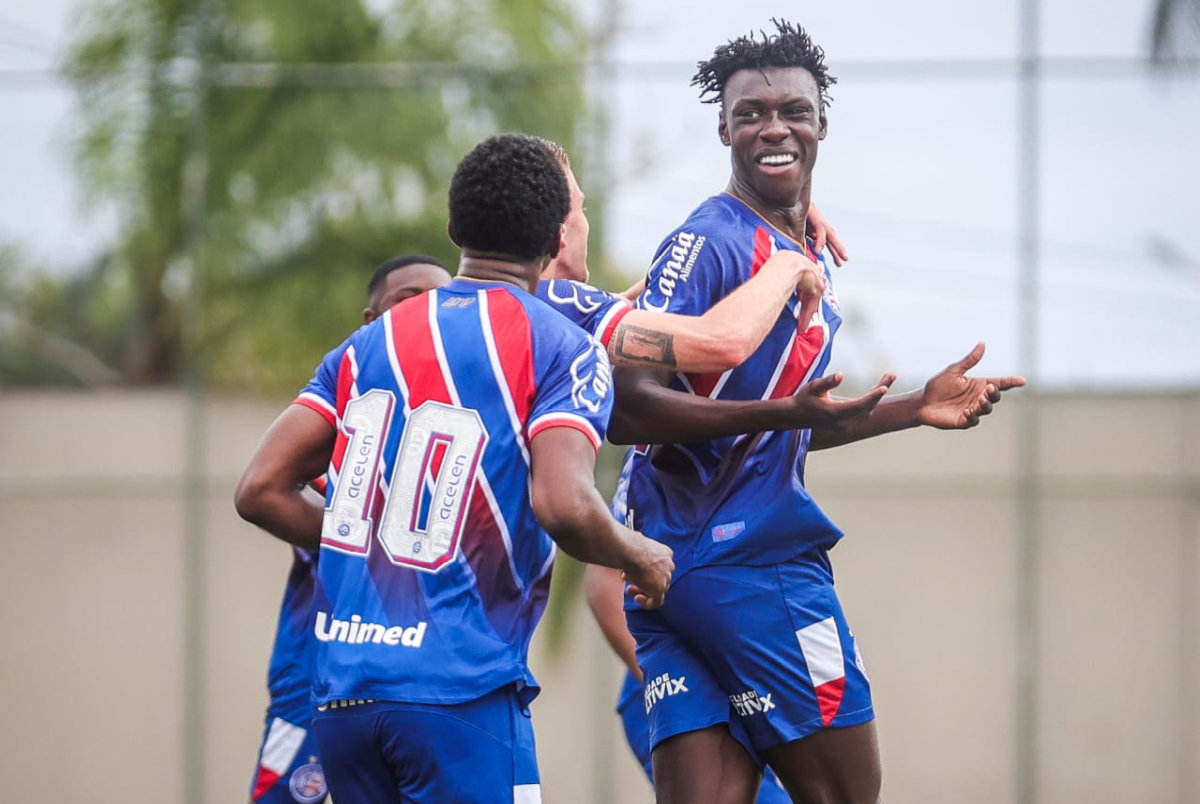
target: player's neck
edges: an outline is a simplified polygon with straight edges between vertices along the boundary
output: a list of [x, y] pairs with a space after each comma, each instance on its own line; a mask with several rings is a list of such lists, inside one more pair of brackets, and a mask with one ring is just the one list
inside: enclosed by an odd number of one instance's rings
[[527, 261], [521, 261], [509, 256], [463, 249], [456, 277], [470, 280], [507, 283], [532, 293], [537, 283], [540, 274], [545, 265], [545, 258], [540, 258]]
[[805, 232], [807, 213], [810, 202], [810, 197], [807, 185], [794, 202], [787, 204], [779, 204], [761, 199], [746, 188], [739, 185], [732, 178], [725, 191], [748, 207], [765, 221], [796, 242], [801, 244], [805, 243]]

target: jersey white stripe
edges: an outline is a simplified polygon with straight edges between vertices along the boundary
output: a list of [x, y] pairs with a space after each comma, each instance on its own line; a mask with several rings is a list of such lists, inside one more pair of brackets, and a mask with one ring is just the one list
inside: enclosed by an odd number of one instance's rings
[[477, 291], [480, 314], [483, 325], [482, 330], [493, 374], [502, 398], [519, 447], [526, 466], [530, 466], [530, 458], [523, 431], [511, 394], [511, 390], [505, 378], [496, 345], [488, 300], [487, 290]]
[[598, 326], [594, 332], [594, 336], [597, 340], [601, 340], [609, 327], [613, 318], [624, 311], [627, 311], [631, 309], [627, 304], [614, 304], [602, 318]]
[[358, 397], [360, 394], [357, 383], [357, 379], [359, 375], [359, 369], [355, 347], [352, 345], [347, 348], [346, 355], [350, 362], [351, 370], [351, 386], [350, 391], [351, 397]]
[[286, 773], [304, 741], [307, 730], [278, 718], [273, 718], [261, 752], [260, 766], [280, 776]]
[[326, 400], [320, 396], [311, 392], [303, 392], [298, 395], [298, 399], [303, 399], [316, 405], [329, 413], [336, 422], [337, 416], [336, 408]]
[[709, 394], [709, 398], [716, 399], [732, 374], [733, 368], [723, 373]]
[[817, 687], [845, 676], [843, 652], [835, 620], [831, 617], [800, 629], [795, 632], [807, 665], [813, 686]]
[[531, 433], [545, 425], [554, 426], [554, 422], [570, 421], [574, 425], [578, 425], [591, 440], [595, 449], [599, 450], [602, 445], [602, 440], [594, 426], [584, 417], [564, 411], [554, 411], [541, 416], [529, 422], [529, 429]]
[[[515, 565], [514, 552], [510, 533], [502, 511], [490, 486], [485, 472], [481, 466], [477, 475], [478, 481], [490, 508], [503, 542], [514, 583], [524, 594], [525, 585]], [[437, 319], [437, 293], [429, 293], [428, 319], [438, 364], [449, 395], [454, 406], [462, 408], [461, 399], [449, 367], [445, 352], [445, 348]]]
[[783, 350], [781, 357], [767, 386], [761, 397], [764, 401], [770, 399], [773, 392], [789, 359], [791, 353], [795, 347], [795, 338], [793, 338], [788, 347]]
[[542, 800], [540, 788], [540, 784], [524, 784], [513, 786], [513, 796], [514, 804], [542, 804]]

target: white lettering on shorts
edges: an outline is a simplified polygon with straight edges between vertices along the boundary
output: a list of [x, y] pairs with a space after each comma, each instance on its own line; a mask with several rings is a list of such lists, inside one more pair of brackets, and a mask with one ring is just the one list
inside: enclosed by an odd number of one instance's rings
[[686, 675], [675, 678], [671, 677], [669, 673], [664, 673], [654, 679], [647, 681], [644, 689], [645, 709], [648, 714], [655, 704], [659, 701], [672, 696], [689, 692], [686, 683]]
[[738, 715], [742, 717], [747, 717], [757, 714], [766, 713], [777, 707], [772, 700], [772, 693], [760, 694], [754, 690], [749, 690], [744, 692], [730, 695], [729, 699]]

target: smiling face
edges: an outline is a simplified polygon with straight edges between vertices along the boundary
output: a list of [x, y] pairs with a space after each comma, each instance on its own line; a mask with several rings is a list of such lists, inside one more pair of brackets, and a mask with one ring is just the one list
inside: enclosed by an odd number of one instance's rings
[[820, 140], [825, 137], [826, 125], [817, 84], [811, 73], [801, 67], [775, 67], [762, 70], [742, 69], [730, 76], [723, 88], [722, 112], [718, 132], [722, 142], [731, 148], [732, 174], [729, 191], [765, 214], [808, 205], [812, 175]]

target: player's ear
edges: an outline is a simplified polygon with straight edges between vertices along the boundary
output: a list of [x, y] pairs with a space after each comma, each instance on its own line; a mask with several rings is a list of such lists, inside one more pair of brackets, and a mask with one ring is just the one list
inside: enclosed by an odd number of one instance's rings
[[452, 221], [448, 221], [447, 226], [447, 232], [450, 239], [455, 245], [461, 248], [459, 241], [455, 234], [453, 225]]
[[379, 314], [373, 308], [369, 306], [363, 309], [363, 324], [369, 324], [378, 318]]
[[723, 106], [719, 113], [718, 124], [718, 135], [721, 143], [727, 147], [731, 145], [727, 123], [726, 121]]
[[819, 116], [819, 126], [818, 139], [822, 140], [826, 137], [827, 131], [827, 119], [823, 106]]
[[566, 245], [566, 228], [565, 223], [560, 224], [558, 232], [556, 236], [552, 237], [548, 244], [546, 253], [551, 259], [555, 258]]

